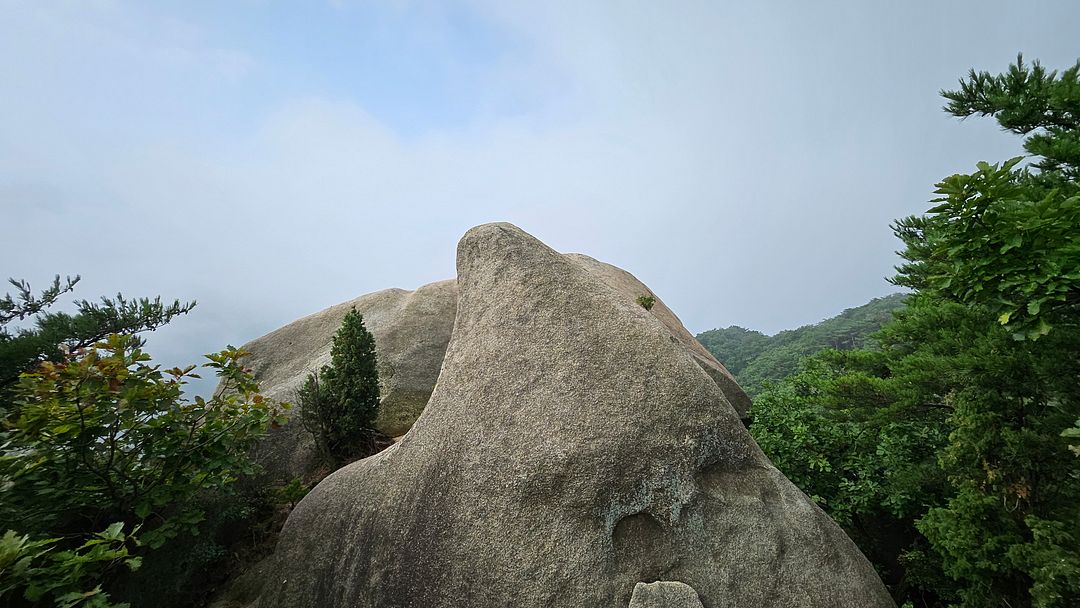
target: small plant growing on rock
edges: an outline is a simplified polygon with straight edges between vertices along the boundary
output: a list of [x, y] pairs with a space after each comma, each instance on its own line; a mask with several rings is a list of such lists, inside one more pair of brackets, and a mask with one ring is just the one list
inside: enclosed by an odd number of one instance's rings
[[287, 505], [290, 509], [294, 508], [299, 501], [311, 490], [305, 485], [300, 478], [294, 478], [288, 483], [274, 489], [275, 497], [279, 504]]
[[646, 310], [651, 310], [655, 303], [655, 297], [648, 295], [644, 295], [637, 298], [636, 302]]

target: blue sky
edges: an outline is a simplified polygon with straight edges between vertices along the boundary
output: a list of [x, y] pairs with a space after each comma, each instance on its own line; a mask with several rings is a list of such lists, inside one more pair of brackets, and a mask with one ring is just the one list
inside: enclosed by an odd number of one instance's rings
[[222, 48], [240, 48], [251, 63], [252, 73], [247, 81], [253, 87], [244, 95], [231, 97], [233, 120], [242, 120], [252, 109], [299, 96], [317, 95], [353, 101], [401, 135], [418, 135], [434, 129], [467, 124], [490, 110], [521, 112], [528, 108], [512, 106], [522, 100], [496, 100], [480, 79], [515, 50], [515, 41], [481, 14], [464, 6], [411, 6], [375, 3], [197, 3], [172, 2], [168, 13], [172, 17], [203, 25], [202, 43]]
[[394, 286], [408, 288], [454, 275], [454, 243], [470, 226], [491, 221], [512, 221], [561, 251], [579, 251], [624, 267], [649, 284], [695, 332], [732, 323], [771, 332], [813, 322], [893, 290], [884, 280], [897, 261], [889, 221], [924, 209], [940, 177], [1019, 153], [1018, 141], [984, 120], [957, 121], [941, 113], [938, 94], [971, 68], [1001, 71], [1019, 52], [1060, 69], [1079, 59], [1080, 4], [1073, 2], [674, 2], [277, 2], [246, 0], [228, 2], [0, 1], [0, 208], [7, 224], [0, 248], [0, 274], [43, 284], [55, 273], [84, 275], [78, 296], [158, 294], [201, 302], [195, 312], [154, 337], [151, 349], [172, 365], [231, 343], [240, 344], [303, 315], [370, 291]]

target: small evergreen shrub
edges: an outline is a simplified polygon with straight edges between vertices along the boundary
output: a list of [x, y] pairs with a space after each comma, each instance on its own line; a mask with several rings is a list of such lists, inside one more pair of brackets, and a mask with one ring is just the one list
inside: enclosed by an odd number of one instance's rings
[[290, 482], [281, 486], [277, 487], [274, 491], [275, 498], [279, 504], [286, 505], [291, 509], [295, 507], [298, 502], [303, 499], [310, 490], [310, 488], [304, 484], [300, 478], [293, 478]]
[[375, 452], [378, 435], [374, 428], [379, 406], [379, 381], [374, 338], [364, 325], [362, 315], [353, 308], [345, 317], [333, 340], [330, 365], [310, 374], [297, 394], [302, 426], [314, 437], [317, 448], [323, 457], [336, 466]]

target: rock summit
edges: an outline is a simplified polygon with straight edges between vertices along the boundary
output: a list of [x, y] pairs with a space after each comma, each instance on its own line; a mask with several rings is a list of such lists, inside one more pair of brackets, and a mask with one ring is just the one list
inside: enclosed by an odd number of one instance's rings
[[683, 592], [684, 605], [695, 605], [685, 589], [638, 587], [639, 582], [675, 581], [694, 592], [703, 607], [884, 608], [894, 604], [869, 563], [841, 530], [770, 463], [747, 432], [729, 386], [717, 381], [709, 359], [655, 309], [648, 311], [635, 300], [642, 289], [622, 272], [583, 256], [561, 254], [510, 224], [487, 224], [470, 230], [458, 243], [456, 316], [437, 380], [424, 410], [400, 443], [331, 474], [299, 503], [288, 519], [256, 602], [259, 608], [620, 607], [647, 601]]

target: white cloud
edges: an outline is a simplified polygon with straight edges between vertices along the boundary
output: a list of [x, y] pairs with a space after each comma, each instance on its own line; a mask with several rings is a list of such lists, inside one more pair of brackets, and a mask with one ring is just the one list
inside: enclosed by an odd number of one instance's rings
[[[306, 313], [368, 291], [393, 286], [409, 288], [452, 275], [455, 240], [470, 226], [487, 221], [511, 220], [561, 250], [577, 250], [622, 265], [647, 282], [696, 330], [735, 323], [772, 331], [816, 320], [890, 290], [881, 279], [894, 261], [888, 220], [920, 209], [935, 179], [983, 157], [997, 158], [1016, 146], [990, 126], [953, 127], [937, 110], [936, 89], [951, 84], [974, 60], [954, 50], [981, 45], [987, 69], [1041, 33], [1036, 28], [991, 44], [973, 30], [938, 39], [919, 18], [895, 34], [882, 23], [829, 21], [845, 11], [782, 10], [752, 5], [530, 3], [475, 2], [468, 5], [513, 45], [482, 66], [460, 65], [480, 107], [463, 121], [405, 134], [346, 94], [279, 86], [287, 68], [244, 48], [222, 45], [201, 25], [120, 4], [1, 7], [0, 27], [0, 114], [11, 121], [0, 133], [0, 200], [14, 236], [0, 246], [6, 275], [43, 280], [58, 272], [84, 274], [83, 297], [118, 291], [200, 299], [196, 313], [164, 332], [157, 344], [163, 356], [181, 359], [248, 339]], [[454, 28], [446, 15], [424, 27]]]

